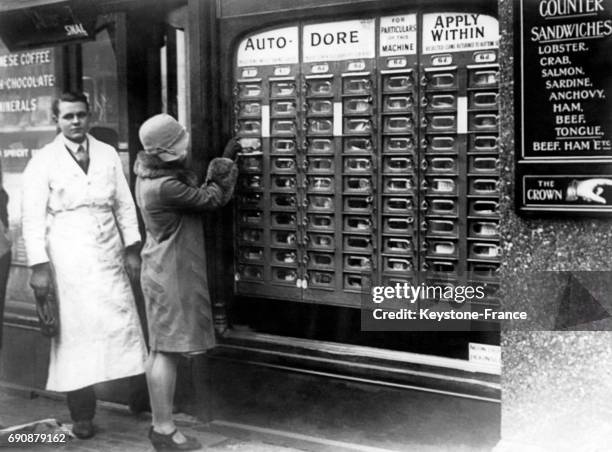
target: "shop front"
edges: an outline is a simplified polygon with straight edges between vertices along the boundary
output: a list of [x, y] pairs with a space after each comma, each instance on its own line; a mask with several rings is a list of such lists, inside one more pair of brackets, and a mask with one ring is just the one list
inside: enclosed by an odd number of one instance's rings
[[[127, 170], [138, 149], [137, 130], [144, 117], [163, 110], [174, 114], [191, 130], [193, 168], [200, 171], [230, 136], [237, 136], [242, 146], [240, 177], [234, 202], [218, 216], [205, 216], [209, 275], [219, 345], [206, 357], [183, 365], [185, 388], [197, 414], [249, 424], [243, 402], [257, 400], [252, 410], [276, 404], [343, 407], [346, 401], [375, 390], [378, 396], [358, 409], [374, 412], [377, 401], [392, 399], [399, 411], [415, 393], [485, 404], [499, 421], [500, 377], [499, 331], [496, 324], [481, 324], [465, 331], [364, 331], [361, 324], [361, 304], [372, 286], [443, 284], [449, 286], [476, 284], [486, 288], [487, 296], [479, 308], [499, 306], [497, 269], [500, 265], [499, 31], [496, 2], [311, 1], [214, 1], [158, 2], [152, 9], [142, 1], [106, 1], [80, 13], [96, 19], [95, 38], [46, 47], [50, 61], [41, 74], [53, 74], [53, 86], [38, 88], [26, 97], [38, 100], [38, 108], [24, 122], [13, 114], [0, 133], [5, 181], [10, 193], [15, 244], [11, 287], [8, 296], [2, 378], [38, 388], [44, 383], [45, 341], [38, 335], [18, 233], [18, 178], [29, 155], [50, 139], [55, 130], [44, 106], [63, 88], [83, 89], [89, 96], [97, 126], [114, 139]], [[37, 351], [35, 359], [20, 364], [10, 349], [23, 350], [23, 343]], [[0, 105], [25, 93], [0, 89]], [[29, 50], [5, 50], [3, 55], [21, 55]], [[12, 157], [14, 149], [26, 149], [23, 157]], [[89, 2], [62, 2], [76, 7]]]

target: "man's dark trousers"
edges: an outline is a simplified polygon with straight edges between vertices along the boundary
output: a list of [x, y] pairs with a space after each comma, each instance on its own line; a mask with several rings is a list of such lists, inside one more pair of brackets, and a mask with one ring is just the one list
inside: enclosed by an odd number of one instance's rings
[[71, 417], [74, 422], [91, 420], [94, 418], [96, 407], [96, 396], [93, 386], [89, 386], [73, 391], [67, 392], [67, 402]]

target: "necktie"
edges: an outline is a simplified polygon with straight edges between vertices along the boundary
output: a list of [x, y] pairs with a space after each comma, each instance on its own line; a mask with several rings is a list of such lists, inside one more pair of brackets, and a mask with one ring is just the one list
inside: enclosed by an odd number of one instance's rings
[[79, 145], [76, 152], [75, 156], [79, 164], [83, 169], [86, 173], [87, 172], [89, 160], [89, 157], [85, 149], [82, 145]]

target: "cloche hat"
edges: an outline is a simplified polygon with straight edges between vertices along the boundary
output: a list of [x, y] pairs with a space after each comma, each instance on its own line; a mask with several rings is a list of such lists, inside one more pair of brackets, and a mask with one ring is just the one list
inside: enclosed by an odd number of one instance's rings
[[180, 160], [186, 155], [189, 142], [189, 134], [182, 125], [177, 122], [172, 116], [163, 113], [154, 116], [146, 120], [141, 126], [139, 130], [139, 137], [144, 149], [145, 153], [149, 155], [155, 155], [165, 162]]

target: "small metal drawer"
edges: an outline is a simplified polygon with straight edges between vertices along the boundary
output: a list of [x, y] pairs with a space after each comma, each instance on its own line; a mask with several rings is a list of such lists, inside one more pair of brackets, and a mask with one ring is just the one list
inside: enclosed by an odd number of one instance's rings
[[367, 77], [347, 77], [343, 79], [342, 90], [343, 94], [354, 95], [362, 95], [371, 94], [372, 90], [372, 84], [371, 80]]
[[372, 233], [372, 222], [369, 216], [363, 216], [345, 215], [343, 222], [343, 232], [349, 232]]
[[308, 210], [320, 210], [329, 211], [334, 209], [334, 196], [312, 195], [308, 195]]
[[495, 221], [477, 220], [470, 220], [469, 227], [469, 236], [477, 238], [499, 238], [499, 222]]
[[428, 194], [439, 195], [457, 195], [457, 184], [455, 178], [447, 177], [428, 177], [422, 182], [422, 187]]
[[344, 210], [347, 212], [364, 213], [368, 213], [371, 211], [372, 203], [373, 199], [369, 196], [345, 196], [343, 202], [344, 200]]
[[272, 212], [270, 216], [272, 225], [274, 227], [289, 227], [294, 228], [297, 224], [296, 219], [296, 215], [292, 213], [280, 212], [273, 213]]
[[309, 157], [307, 161], [307, 171], [310, 173], [321, 173], [330, 174], [334, 172], [334, 157]]
[[495, 132], [499, 131], [499, 115], [496, 113], [481, 113], [469, 113], [469, 130], [475, 132]]
[[371, 239], [367, 236], [361, 236], [345, 235], [343, 241], [343, 245], [344, 251], [349, 252], [371, 253], [372, 249], [372, 243]]
[[415, 149], [415, 145], [413, 137], [384, 137], [383, 142], [383, 152], [388, 153], [413, 153]]
[[272, 175], [271, 178], [272, 186], [272, 190], [281, 191], [295, 191], [296, 184], [296, 180], [295, 176], [276, 175]]
[[383, 193], [388, 194], [409, 193], [413, 188], [413, 181], [411, 177], [383, 177]]
[[468, 171], [471, 173], [494, 174], [499, 172], [498, 168], [499, 160], [497, 157], [491, 156], [478, 156], [470, 155], [468, 161]]
[[409, 235], [413, 233], [413, 227], [414, 219], [412, 216], [404, 217], [395, 216], [393, 217], [383, 217], [383, 233], [400, 234], [404, 234]]
[[421, 145], [427, 153], [457, 153], [458, 149], [458, 141], [456, 136], [449, 135], [445, 136], [428, 136], [428, 138], [422, 140]]
[[258, 282], [263, 281], [263, 267], [248, 265], [240, 265], [238, 268], [238, 280], [256, 281]]
[[344, 139], [344, 152], [349, 153], [357, 153], [370, 152], [374, 151], [372, 140], [370, 138], [350, 137]]
[[411, 90], [414, 88], [414, 81], [412, 73], [407, 74], [395, 75], [387, 75], [383, 76], [383, 91], [388, 93], [399, 92], [403, 92]]
[[343, 159], [344, 165], [343, 165], [345, 173], [355, 173], [372, 172], [373, 166], [371, 158], [363, 156], [364, 157], [344, 157]]
[[383, 122], [383, 133], [393, 133], [412, 134], [414, 131], [414, 122], [411, 116], [406, 115], [402, 116], [385, 116]]
[[496, 200], [479, 199], [475, 200], [469, 200], [469, 207], [468, 211], [470, 216], [481, 216], [486, 217], [497, 216], [499, 213], [499, 202]]
[[430, 174], [438, 174], [457, 173], [458, 169], [457, 164], [457, 158], [453, 156], [430, 156], [426, 157], [424, 166]]
[[458, 82], [456, 71], [427, 71], [421, 80], [421, 85], [427, 90], [453, 90], [458, 88]]
[[263, 91], [261, 84], [255, 83], [239, 83], [238, 86], [238, 96], [241, 98], [257, 98], [261, 96]]
[[357, 97], [355, 98], [348, 98], [344, 99], [343, 104], [343, 114], [348, 115], [372, 115], [372, 99], [369, 97]]
[[243, 242], [251, 244], [263, 244], [263, 231], [259, 229], [241, 228], [239, 232], [239, 239]]
[[309, 214], [308, 217], [308, 223], [309, 229], [321, 230], [328, 231], [333, 231], [335, 226], [334, 215], [314, 214]]
[[441, 93], [433, 92], [431, 93], [427, 93], [421, 100], [421, 105], [429, 111], [446, 110], [456, 110], [457, 106], [457, 93]]
[[372, 269], [372, 264], [371, 260], [368, 256], [358, 255], [353, 255], [349, 254], [344, 256], [344, 260], [343, 263], [344, 267], [344, 271], [368, 271]]
[[311, 119], [313, 118], [307, 120], [307, 133], [314, 135], [333, 135], [333, 119], [321, 118]]
[[350, 291], [361, 291], [363, 288], [363, 277], [358, 274], [343, 274], [343, 289]]
[[371, 134], [373, 131], [373, 127], [372, 120], [368, 118], [358, 118], [344, 117], [344, 125], [343, 129], [345, 134]]
[[457, 215], [457, 202], [455, 199], [443, 198], [430, 198], [422, 204], [422, 208], [426, 214], [431, 215]]
[[263, 194], [258, 192], [242, 192], [237, 197], [238, 205], [242, 208], [256, 208], [263, 209], [262, 202], [263, 198]]
[[244, 247], [239, 250], [239, 256], [241, 260], [247, 262], [251, 262], [262, 263], [264, 256], [263, 248], [249, 247]]
[[307, 111], [308, 116], [329, 116], [333, 114], [333, 101], [326, 99], [310, 99], [306, 105]]
[[468, 88], [482, 88], [497, 87], [499, 83], [499, 69], [488, 68], [486, 69], [475, 69], [469, 70], [468, 79]]
[[383, 241], [383, 252], [392, 254], [407, 255], [411, 255], [413, 252], [412, 241], [407, 238], [389, 237], [385, 237]]
[[243, 189], [247, 190], [250, 189], [261, 189], [263, 186], [262, 181], [262, 177], [259, 175], [250, 174], [246, 173], [246, 174], [239, 177], [239, 186]]
[[311, 268], [327, 270], [334, 270], [334, 254], [328, 253], [312, 252], [308, 252], [308, 267]]
[[399, 257], [383, 256], [383, 271], [392, 273], [396, 272], [403, 273], [415, 270], [411, 259], [407, 258]]
[[314, 80], [308, 80], [306, 84], [306, 90], [308, 96], [329, 96], [333, 95], [333, 81], [330, 79], [316, 79]]
[[297, 270], [290, 268], [282, 268], [272, 267], [272, 283], [295, 285], [297, 281], [298, 277]]
[[499, 94], [495, 91], [470, 91], [468, 101], [468, 108], [473, 109], [498, 109], [498, 102]]
[[288, 209], [295, 210], [296, 206], [297, 206], [297, 202], [296, 198], [294, 194], [282, 194], [274, 193], [270, 196], [271, 200], [272, 208], [279, 209]]
[[448, 258], [451, 257], [457, 257], [458, 251], [458, 247], [456, 242], [451, 240], [439, 240], [427, 239], [422, 245], [422, 250], [427, 252], [428, 256], [436, 256]]
[[470, 178], [469, 182], [469, 186], [468, 193], [475, 195], [494, 195], [498, 194], [498, 184], [499, 180], [492, 178]]
[[335, 251], [335, 243], [334, 236], [330, 234], [312, 233], [307, 234], [307, 241], [309, 248], [313, 249]]
[[271, 151], [274, 153], [288, 153], [295, 154], [296, 150], [296, 143], [294, 139], [289, 139], [273, 138], [271, 145]]
[[308, 280], [310, 285], [314, 287], [332, 289], [335, 285], [335, 276], [333, 273], [318, 271], [308, 271]]
[[496, 154], [499, 152], [498, 141], [497, 136], [493, 135], [470, 135], [470, 144], [469, 149], [470, 151], [492, 153]]
[[291, 245], [291, 246], [295, 245], [296, 241], [296, 236], [295, 232], [289, 231], [276, 231], [272, 230], [271, 233], [271, 240], [273, 246], [286, 246]]
[[285, 100], [281, 101], [271, 101], [271, 114], [274, 116], [295, 116], [296, 112], [296, 104], [294, 100]]
[[372, 182], [370, 177], [359, 177], [356, 176], [352, 177], [344, 177], [344, 193], [368, 194], [372, 191]]
[[411, 198], [407, 197], [383, 197], [383, 212], [386, 213], [396, 214], [399, 213], [408, 214], [413, 208], [413, 203]]
[[294, 120], [290, 120], [286, 119], [282, 120], [278, 119], [279, 120], [271, 120], [271, 135], [290, 135], [294, 136], [297, 132], [297, 128]]
[[270, 97], [292, 97], [296, 96], [296, 85], [295, 81], [273, 81], [270, 85]]
[[432, 115], [425, 115], [425, 117], [422, 121], [422, 125], [428, 133], [437, 133], [456, 132], [457, 126], [457, 119], [456, 115], [452, 114], [439, 114], [435, 115], [431, 114]]
[[335, 188], [334, 182], [334, 178], [331, 176], [307, 176], [307, 187], [309, 192], [333, 192]]
[[238, 123], [237, 133], [244, 135], [261, 135], [261, 120], [239, 120]]
[[412, 93], [408, 93], [401, 95], [388, 95], [383, 97], [383, 111], [388, 113], [412, 111], [414, 105], [414, 101]]
[[468, 262], [468, 271], [470, 279], [478, 279], [483, 278], [487, 279], [497, 278], [498, 274], [497, 274], [499, 267], [499, 263], [475, 262]]
[[443, 273], [450, 276], [457, 277], [457, 269], [458, 263], [454, 260], [443, 260], [435, 258], [426, 258], [424, 263], [422, 267], [423, 271], [434, 273]]
[[498, 244], [485, 242], [471, 242], [469, 248], [468, 257], [473, 259], [496, 260], [500, 258], [501, 252], [500, 246]]
[[262, 221], [263, 215], [263, 211], [253, 210], [240, 210], [239, 215], [240, 222], [244, 224], [256, 225], [260, 225]]
[[296, 169], [296, 162], [294, 158], [288, 157], [272, 157], [271, 160], [271, 170], [274, 172], [281, 172], [290, 173], [294, 174]]
[[242, 117], [261, 117], [261, 103], [252, 101], [250, 102], [239, 102], [237, 106], [238, 111], [238, 115]]
[[307, 154], [333, 154], [335, 150], [334, 140], [331, 138], [312, 138], [307, 141]]
[[295, 265], [297, 262], [297, 251], [293, 250], [289, 250], [283, 249], [280, 250], [274, 249], [271, 250], [272, 260], [273, 264], [278, 265], [278, 264], [287, 265]]
[[458, 237], [458, 225], [457, 221], [446, 219], [427, 219], [423, 225], [428, 234], [433, 235], [438, 235]]
[[241, 171], [252, 172], [261, 172], [263, 167], [261, 156], [250, 156], [248, 157], [243, 157], [238, 160], [238, 164]]

